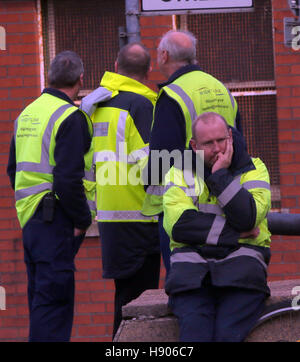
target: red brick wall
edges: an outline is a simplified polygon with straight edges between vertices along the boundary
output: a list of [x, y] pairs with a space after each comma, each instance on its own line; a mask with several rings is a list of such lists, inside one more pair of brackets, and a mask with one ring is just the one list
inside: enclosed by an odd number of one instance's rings
[[152, 70], [150, 74], [149, 81], [147, 85], [155, 91], [157, 91], [157, 84], [166, 81], [164, 77], [160, 72], [157, 66], [156, 57], [156, 51], [159, 41], [160, 37], [169, 30], [172, 29], [172, 16], [155, 16], [157, 17], [142, 16], [140, 18], [141, 36], [141, 40], [145, 46], [150, 50]]
[[40, 94], [39, 58], [35, 1], [0, 1], [0, 24], [6, 29], [6, 50], [0, 50], [0, 162], [0, 284], [6, 290], [6, 311], [0, 310], [0, 340], [23, 340], [28, 334], [28, 319], [26, 289], [26, 272], [23, 257], [21, 234], [14, 207], [14, 198], [13, 193], [9, 186], [9, 182], [6, 172], [7, 159], [13, 128], [13, 121], [24, 107]]
[[[23, 261], [23, 252], [20, 227], [16, 218], [13, 194], [9, 186], [9, 181], [6, 175], [6, 168], [10, 141], [13, 130], [13, 122], [22, 109], [40, 94], [40, 74], [36, 1], [0, 1], [0, 24], [6, 29], [6, 50], [0, 50], [0, 132], [1, 136], [0, 149], [0, 285], [4, 287], [6, 292], [6, 310], [0, 310], [0, 341], [21, 341], [27, 339], [28, 331], [28, 314], [26, 290], [27, 282], [25, 265]], [[111, 340], [113, 313], [113, 282], [101, 279], [101, 273], [100, 244], [98, 238], [87, 238], [76, 260], [78, 271], [76, 275], [76, 300], [74, 326], [72, 333], [73, 340], [96, 340], [100, 341]]]
[[[282, 208], [288, 208], [290, 213], [300, 213], [300, 137], [300, 66], [300, 51], [295, 51], [291, 48], [287, 48], [284, 44], [284, 29], [283, 22], [285, 17], [294, 17], [288, 6], [288, 1], [284, 0], [272, 0], [273, 12], [274, 55], [275, 67], [275, 76], [277, 92], [277, 108], [279, 147], [280, 164], [281, 186], [281, 194]], [[277, 236], [272, 238], [272, 262], [269, 269], [269, 279], [283, 279], [300, 278], [300, 237], [279, 237]]]

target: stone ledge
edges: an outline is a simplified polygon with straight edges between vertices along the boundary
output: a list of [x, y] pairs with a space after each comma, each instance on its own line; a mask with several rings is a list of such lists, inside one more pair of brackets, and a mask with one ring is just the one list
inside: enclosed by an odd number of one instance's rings
[[[179, 334], [177, 321], [168, 307], [168, 297], [163, 289], [156, 289], [146, 291], [139, 297], [123, 307], [123, 320], [117, 333], [114, 340], [116, 342], [177, 342]], [[269, 341], [296, 341], [300, 340], [300, 311], [289, 310], [285, 312], [281, 312], [278, 316], [267, 319], [262, 323], [257, 325], [247, 338], [248, 342]], [[270, 282], [271, 296], [266, 303], [266, 309], [283, 302], [290, 306], [293, 297], [292, 292], [293, 287], [300, 286], [300, 279], [295, 280], [289, 280]]]

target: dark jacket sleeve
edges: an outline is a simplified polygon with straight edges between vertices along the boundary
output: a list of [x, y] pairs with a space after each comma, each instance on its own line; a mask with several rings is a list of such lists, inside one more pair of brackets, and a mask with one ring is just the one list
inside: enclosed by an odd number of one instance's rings
[[137, 95], [134, 102], [132, 102], [129, 112], [140, 135], [142, 139], [145, 144], [149, 143], [150, 134], [153, 116], [153, 105], [149, 100], [144, 97]]
[[15, 183], [16, 167], [16, 159], [15, 144], [14, 135], [11, 140], [10, 147], [8, 163], [7, 168], [7, 174], [9, 177], [11, 186], [14, 191], [15, 187]]
[[62, 207], [74, 223], [74, 227], [81, 229], [86, 229], [91, 223], [91, 215], [84, 191], [82, 180], [84, 176], [84, 154], [89, 150], [91, 139], [88, 131], [88, 127], [84, 116], [80, 111], [76, 111], [63, 121], [59, 128], [56, 137], [56, 145], [54, 155], [56, 165], [53, 171], [53, 189], [59, 198]]
[[[214, 226], [216, 215], [209, 213], [204, 213], [199, 211], [193, 210], [185, 210], [173, 227], [172, 232], [172, 236], [175, 241], [191, 245], [204, 245], [206, 242], [209, 234]], [[218, 246], [234, 246], [238, 245], [238, 241], [240, 233], [233, 229], [231, 225], [226, 221], [222, 230], [219, 236]]]
[[236, 129], [242, 134], [240, 135], [243, 135], [243, 131], [241, 117], [239, 110], [237, 110], [237, 113], [235, 121], [236, 125]]
[[[174, 149], [183, 152], [185, 148], [186, 138], [185, 121], [181, 110], [176, 101], [172, 99], [164, 93], [159, 98], [155, 107], [154, 120], [151, 132], [149, 146], [148, 175], [149, 179], [145, 181], [145, 184], [151, 185], [151, 151], [155, 150], [159, 151], [166, 150], [171, 153]], [[164, 179], [162, 162], [160, 162], [159, 166], [155, 168], [155, 172], [157, 169], [159, 174], [152, 178], [160, 182]], [[170, 167], [172, 167], [175, 161], [171, 158]], [[166, 172], [169, 170], [163, 170]]]

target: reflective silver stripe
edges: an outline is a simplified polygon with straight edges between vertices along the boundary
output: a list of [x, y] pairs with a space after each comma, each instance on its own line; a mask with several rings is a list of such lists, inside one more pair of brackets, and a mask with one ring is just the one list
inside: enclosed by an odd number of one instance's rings
[[100, 123], [94, 123], [93, 127], [94, 131], [94, 136], [96, 137], [100, 137], [107, 136], [108, 134], [109, 122], [104, 122]]
[[133, 211], [129, 210], [121, 211], [120, 210], [116, 211], [98, 210], [97, 213], [97, 219], [100, 220], [153, 220], [153, 218], [157, 221], [158, 217], [150, 217], [142, 215], [140, 211]]
[[18, 127], [18, 119], [19, 117], [15, 120], [14, 125], [14, 134], [15, 144], [16, 142], [16, 134]]
[[147, 194], [159, 196], [163, 196], [164, 192], [164, 186], [160, 185], [151, 185], [147, 188], [146, 192]]
[[99, 87], [83, 98], [80, 107], [82, 109], [90, 116], [93, 114], [96, 109], [99, 102], [104, 102], [110, 99], [111, 99], [112, 93], [112, 92], [103, 87]]
[[188, 170], [184, 170], [183, 173], [184, 179], [189, 188], [191, 188], [195, 189], [195, 178], [192, 171]]
[[73, 105], [69, 104], [65, 104], [57, 109], [51, 116], [48, 123], [44, 133], [42, 141], [42, 145], [41, 164], [49, 164], [49, 152], [51, 137], [55, 123], [62, 115], [68, 108], [74, 107]]
[[49, 165], [49, 150], [50, 146], [51, 136], [55, 123], [67, 109], [74, 106], [70, 104], [65, 104], [57, 109], [51, 116], [48, 123], [42, 138], [42, 143], [41, 158], [40, 163], [28, 162], [21, 162], [17, 163], [17, 172], [22, 171], [35, 172], [46, 173], [50, 174], [53, 170], [53, 166]]
[[217, 215], [222, 215], [223, 213], [223, 211], [219, 205], [213, 204], [201, 204], [197, 203], [198, 210], [204, 213], [211, 213]]
[[35, 172], [51, 174], [53, 170], [54, 166], [52, 166], [48, 164], [37, 163], [31, 162], [18, 162], [16, 168], [16, 172], [23, 171]]
[[171, 187], [177, 187], [184, 191], [187, 196], [192, 198], [194, 205], [197, 202], [198, 196], [196, 195], [195, 188], [190, 188], [182, 186], [177, 185], [171, 182], [170, 182], [165, 186], [164, 191], [165, 194]]
[[121, 111], [119, 117], [117, 126], [116, 139], [116, 152], [107, 150], [99, 151], [100, 152], [95, 152], [93, 158], [94, 163], [97, 162], [104, 162], [108, 161], [121, 162], [127, 162], [127, 145], [125, 141], [125, 131], [127, 114], [129, 114], [125, 111]]
[[218, 196], [218, 200], [221, 207], [227, 206], [225, 205], [240, 191], [242, 187], [240, 183], [240, 177], [239, 177], [235, 179], [223, 190], [223, 192]]
[[102, 151], [98, 152], [95, 152], [94, 155], [94, 162], [100, 162], [113, 161], [117, 161], [117, 159], [116, 154], [112, 151]]
[[137, 163], [137, 161], [146, 157], [149, 155], [149, 146], [146, 146], [142, 148], [131, 152], [128, 156], [128, 163], [130, 164]]
[[52, 183], [45, 183], [37, 185], [23, 189], [17, 190], [15, 193], [15, 197], [16, 201], [17, 201], [24, 198], [34, 194], [37, 194], [43, 191], [48, 190], [52, 190]]
[[89, 181], [95, 181], [95, 174], [93, 170], [89, 171], [85, 171], [85, 174], [84, 178]]
[[[127, 145], [125, 137], [126, 126], [126, 122], [128, 113], [127, 111], [121, 111], [119, 117], [117, 125], [116, 140], [116, 152], [112, 151], [106, 150], [95, 152], [93, 158], [93, 162], [104, 162], [108, 161], [123, 162], [130, 164], [135, 164], [139, 160], [148, 156], [149, 152], [149, 147], [148, 145], [140, 149], [133, 151], [127, 156]], [[109, 122], [104, 123], [99, 123], [97, 127], [94, 130], [96, 136], [106, 136], [108, 132]], [[104, 126], [98, 126], [102, 124]]]
[[244, 247], [240, 247], [239, 249], [233, 252], [223, 259], [217, 259], [219, 260], [213, 259], [206, 259], [209, 261], [214, 261], [217, 263], [223, 262], [230, 259], [237, 257], [245, 256], [252, 257], [258, 260], [266, 270], [267, 268], [267, 266], [265, 262], [264, 261], [263, 255], [258, 251], [253, 249]]
[[127, 148], [125, 153], [124, 145], [128, 145], [125, 142], [125, 134], [127, 113], [126, 111], [121, 111], [119, 116], [117, 128], [116, 139], [116, 154], [119, 155], [123, 155], [124, 160], [123, 161], [127, 160]]
[[215, 218], [208, 235], [206, 241], [207, 244], [216, 245], [218, 244], [218, 240], [226, 222], [226, 219], [222, 216], [218, 216], [218, 214]]
[[192, 263], [207, 263], [207, 261], [201, 256], [198, 253], [194, 252], [179, 252], [172, 255], [171, 254], [170, 261], [171, 265], [175, 263], [181, 263], [185, 262]]
[[270, 184], [267, 182], [259, 180], [255, 180], [253, 181], [249, 181], [242, 184], [242, 188], [243, 187], [248, 190], [250, 189], [259, 188], [264, 188], [270, 190]]
[[195, 252], [179, 252], [171, 255], [170, 260], [171, 264], [178, 262], [197, 263], [206, 263], [211, 261], [217, 264], [225, 262], [225, 261], [239, 257], [245, 256], [254, 258], [259, 261], [264, 268], [267, 269], [267, 266], [264, 260], [263, 256], [259, 251], [252, 249], [244, 247], [240, 247], [239, 249], [233, 252], [226, 257], [222, 259], [217, 259], [211, 258], [205, 259]]
[[96, 205], [95, 201], [87, 200], [88, 205], [90, 209], [90, 210], [95, 211], [96, 211]]
[[[187, 191], [187, 188], [182, 186], [175, 185], [173, 182], [169, 182], [166, 186], [165, 184], [164, 191], [165, 194], [171, 187], [177, 187], [181, 189], [185, 192]], [[149, 187], [151, 187], [150, 185]]]
[[197, 113], [194, 104], [192, 100], [183, 89], [179, 86], [175, 84], [170, 84], [165, 88], [169, 88], [180, 96], [184, 102], [190, 114], [190, 116], [192, 123], [197, 117]]
[[233, 95], [231, 93], [225, 85], [223, 83], [223, 85], [226, 89], [228, 93], [229, 97], [230, 96], [232, 107], [234, 109], [235, 104]]

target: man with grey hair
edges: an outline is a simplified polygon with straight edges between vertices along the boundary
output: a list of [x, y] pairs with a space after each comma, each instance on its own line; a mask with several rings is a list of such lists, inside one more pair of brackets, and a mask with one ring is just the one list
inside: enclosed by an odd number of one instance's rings
[[[222, 83], [212, 76], [204, 72], [196, 63], [196, 47], [197, 41], [193, 34], [187, 31], [177, 30], [171, 30], [162, 37], [157, 50], [157, 61], [160, 71], [168, 80], [164, 83], [159, 85], [160, 90], [154, 112], [154, 119], [150, 137], [148, 166], [147, 171], [148, 179], [144, 182], [149, 185], [147, 189], [147, 196], [144, 203], [143, 210], [144, 215], [150, 215], [159, 214], [159, 222], [162, 253], [167, 272], [169, 268], [169, 240], [162, 227], [163, 212], [162, 200], [163, 186], [151, 184], [151, 178], [163, 183], [164, 177], [161, 165], [152, 165], [153, 151], [159, 151], [166, 150], [170, 153], [175, 150], [179, 150], [183, 154], [184, 150], [189, 148], [189, 143], [192, 133], [192, 123], [198, 115], [204, 112], [214, 111], [224, 117], [229, 125], [234, 126], [241, 131], [241, 126], [237, 103], [231, 94]], [[159, 175], [152, 175], [157, 170]], [[170, 166], [174, 165], [171, 161]]]
[[24, 257], [27, 269], [29, 313], [30, 320], [29, 341], [50, 342], [69, 342], [72, 328], [74, 303], [74, 258], [84, 238], [86, 230], [93, 221], [84, 188], [86, 172], [91, 169], [92, 151], [91, 145], [92, 133], [92, 125], [88, 116], [73, 103], [82, 85], [83, 77], [83, 65], [79, 56], [71, 51], [63, 51], [56, 56], [51, 63], [48, 75], [49, 88], [45, 88], [40, 97], [26, 107], [15, 122], [15, 130], [11, 145], [7, 171], [15, 194], [17, 214], [23, 234]]

